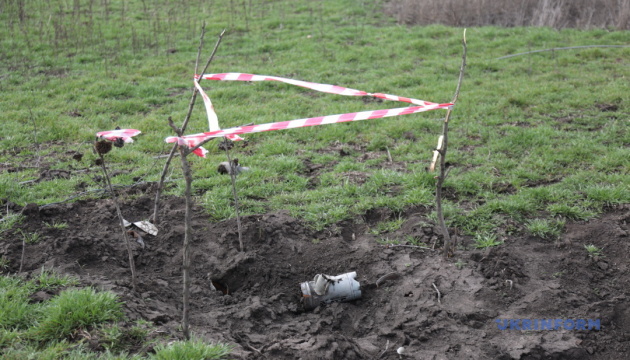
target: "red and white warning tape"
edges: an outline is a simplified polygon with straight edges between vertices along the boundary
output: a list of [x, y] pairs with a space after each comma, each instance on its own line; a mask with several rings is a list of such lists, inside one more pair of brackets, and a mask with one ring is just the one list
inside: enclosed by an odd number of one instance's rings
[[[210, 132], [188, 135], [181, 137], [168, 137], [164, 140], [168, 143], [176, 142], [181, 146], [195, 147], [209, 138], [227, 137], [235, 141], [243, 139], [237, 135], [243, 134], [296, 128], [381, 118], [404, 115], [439, 109], [451, 108], [452, 103], [439, 104], [415, 99], [380, 93], [368, 93], [363, 91], [332, 85], [314, 83], [280, 77], [238, 73], [224, 73], [222, 74], [205, 74], [201, 77], [208, 80], [237, 81], [277, 81], [303, 87], [322, 92], [350, 96], [368, 96], [395, 101], [405, 102], [417, 105], [409, 107], [368, 111], [324, 116], [256, 125], [238, 127], [221, 130], [218, 124], [218, 119], [210, 99], [198, 83], [199, 76], [195, 76], [195, 86], [202, 96], [208, 117]], [[207, 151], [200, 147], [193, 152], [198, 156], [205, 157]]]
[[[362, 91], [329, 84], [321, 84], [273, 76], [238, 73], [223, 73], [219, 74], [204, 74], [201, 78], [208, 80], [235, 81], [277, 81], [314, 90], [327, 93], [349, 96], [369, 96], [388, 100], [404, 102], [425, 106], [433, 103], [415, 99], [380, 93], [370, 93]], [[199, 79], [199, 76], [194, 77]]]
[[132, 137], [137, 135], [141, 133], [141, 130], [131, 129], [117, 129], [115, 130], [98, 132], [96, 135], [97, 137], [111, 141], [116, 141], [120, 138], [126, 143], [132, 143], [133, 141]]

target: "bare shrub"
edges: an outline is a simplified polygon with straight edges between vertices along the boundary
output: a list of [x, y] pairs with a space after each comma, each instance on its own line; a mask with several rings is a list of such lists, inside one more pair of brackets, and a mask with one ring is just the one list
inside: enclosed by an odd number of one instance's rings
[[389, 14], [395, 16], [400, 24], [426, 25], [435, 23], [453, 26], [479, 26], [488, 25], [512, 27], [517, 26], [543, 26], [555, 28], [603, 28], [630, 29], [630, 0], [515, 0], [507, 1], [485, 0], [391, 0], [385, 4], [385, 11]]

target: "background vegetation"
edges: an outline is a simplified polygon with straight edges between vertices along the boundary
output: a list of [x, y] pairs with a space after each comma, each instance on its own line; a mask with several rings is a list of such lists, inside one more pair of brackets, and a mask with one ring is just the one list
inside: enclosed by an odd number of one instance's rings
[[437, 23], [454, 26], [484, 26], [491, 25], [511, 27], [516, 26], [544, 26], [558, 29], [567, 28], [601, 28], [630, 29], [630, 2], [623, 0], [527, 0], [513, 1], [473, 0], [394, 0], [387, 2], [385, 7], [388, 13], [394, 15], [399, 23], [421, 25], [433, 24]]
[[[158, 180], [164, 159], [155, 157], [169, 151], [163, 139], [173, 134], [165, 119], [183, 120], [191, 92], [194, 63], [202, 23], [207, 22], [206, 57], [222, 28], [228, 31], [209, 72], [242, 72], [273, 75], [442, 102], [451, 101], [460, 65], [462, 29], [443, 25], [400, 26], [425, 21], [400, 17], [402, 13], [414, 15], [411, 2], [278, 0], [214, 1], [7, 0], [0, 2], [0, 102], [3, 117], [0, 135], [0, 169], [1, 233], [18, 219], [10, 214], [8, 202], [48, 204], [75, 196], [100, 197], [105, 186], [90, 148], [96, 132], [117, 127], [142, 129], [134, 144], [107, 155], [117, 185]], [[509, 21], [514, 11], [505, 4], [496, 11], [482, 1], [459, 3], [450, 1], [439, 9], [424, 8], [438, 22], [460, 25], [514, 25], [468, 28], [468, 70], [450, 128], [449, 175], [446, 184], [446, 218], [450, 225], [479, 239], [498, 239], [495, 234], [522, 232], [548, 239], [558, 238], [566, 221], [588, 219], [614, 205], [630, 202], [628, 107], [629, 47], [595, 48], [543, 52], [503, 59], [498, 57], [540, 49], [590, 45], [628, 45], [627, 1], [608, 1], [601, 12], [591, 12], [592, 16], [541, 22], [533, 6]], [[436, 111], [403, 117], [249, 135], [246, 143], [237, 143], [231, 155], [253, 169], [237, 177], [241, 209], [249, 214], [285, 209], [319, 230], [345, 219], [357, 219], [371, 209], [390, 208], [396, 222], [405, 209], [422, 206], [433, 209], [434, 175], [426, 172], [441, 126], [442, 112]], [[277, 83], [237, 83], [201, 82], [212, 99], [223, 127], [400, 106], [400, 104], [323, 94]], [[218, 174], [215, 167], [225, 159], [225, 153], [209, 142], [209, 159], [193, 159], [196, 198], [216, 221], [234, 216], [229, 178]], [[207, 131], [204, 109], [197, 106], [188, 133]], [[182, 195], [182, 174], [176, 169], [170, 174], [168, 194]], [[578, 2], [558, 2], [571, 7]], [[566, 27], [585, 26], [587, 30]]]

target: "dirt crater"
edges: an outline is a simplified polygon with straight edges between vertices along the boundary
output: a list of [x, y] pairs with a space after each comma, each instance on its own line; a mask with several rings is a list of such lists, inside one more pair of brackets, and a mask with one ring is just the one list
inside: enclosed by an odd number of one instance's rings
[[[458, 250], [454, 259], [444, 259], [437, 251], [414, 248], [380, 246], [365, 224], [389, 218], [386, 210], [376, 210], [355, 221], [344, 221], [328, 231], [316, 233], [284, 211], [242, 218], [245, 252], [239, 251], [235, 219], [214, 223], [197, 207], [193, 217], [192, 303], [191, 324], [193, 332], [210, 340], [233, 343], [235, 359], [398, 359], [396, 349], [402, 346], [410, 359], [628, 359], [630, 331], [627, 291], [630, 287], [630, 274], [628, 266], [630, 205], [612, 208], [599, 219], [568, 224], [560, 242], [550, 242], [524, 235], [510, 237], [501, 247], [479, 250]], [[144, 235], [145, 248], [133, 243], [140, 289], [136, 294], [130, 289], [126, 250], [120, 239], [118, 220], [111, 199], [98, 199], [31, 209], [18, 230], [41, 233], [42, 241], [26, 246], [25, 271], [35, 273], [43, 267], [78, 277], [82, 284], [113, 291], [123, 298], [129, 319], [147, 318], [177, 338], [181, 311], [181, 277], [184, 201], [178, 198], [166, 198], [161, 208], [158, 236]], [[362, 289], [362, 299], [347, 303], [335, 303], [306, 312], [300, 307], [300, 284], [320, 273], [336, 275], [356, 270]], [[601, 319], [602, 331], [536, 331], [498, 330], [496, 319], [548, 319]], [[427, 218], [425, 208], [403, 213], [405, 220], [398, 234], [435, 239], [439, 233]], [[123, 205], [123, 214], [128, 221], [144, 220], [152, 210], [152, 194], [146, 188], [136, 191]], [[19, 267], [23, 235], [16, 229], [4, 233], [0, 243], [0, 254], [11, 262], [7, 272], [16, 273]], [[604, 258], [589, 258], [584, 248], [589, 243], [604, 249]], [[391, 272], [400, 275], [375, 287], [376, 280]], [[61, 230], [44, 225], [62, 221], [69, 226]], [[470, 240], [462, 239], [461, 246], [468, 247]]]

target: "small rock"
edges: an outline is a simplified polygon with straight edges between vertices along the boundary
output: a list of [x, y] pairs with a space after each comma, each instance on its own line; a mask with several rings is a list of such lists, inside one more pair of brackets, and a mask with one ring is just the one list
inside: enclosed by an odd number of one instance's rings
[[606, 262], [601, 261], [597, 263], [598, 267], [602, 270], [607, 270], [609, 266]]

